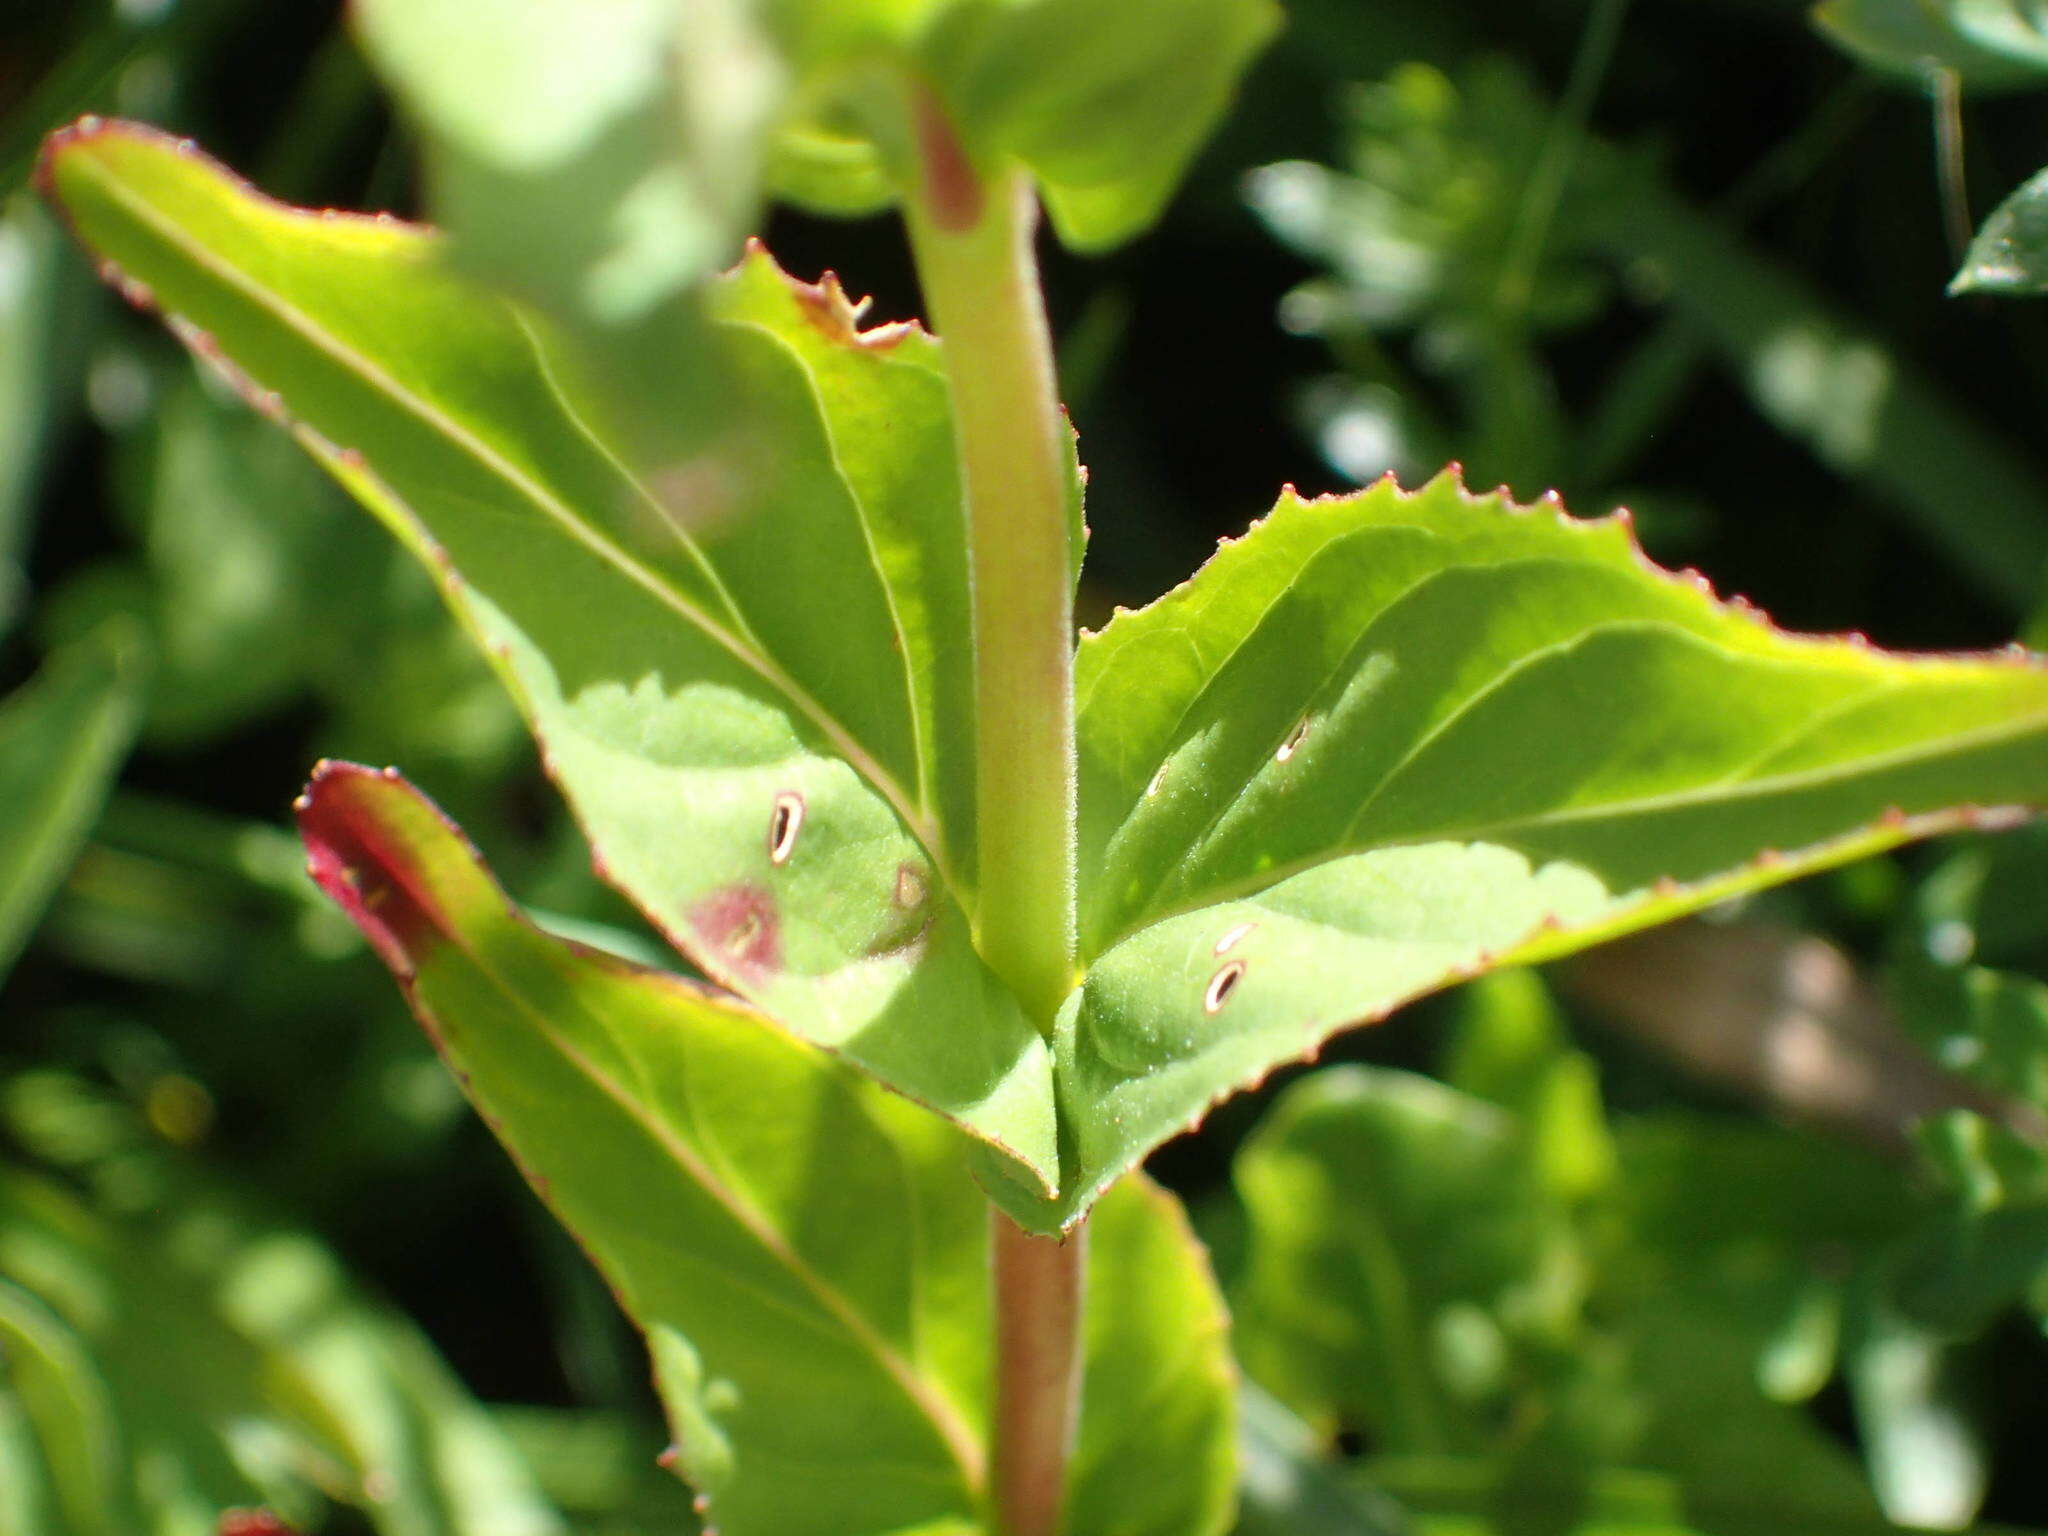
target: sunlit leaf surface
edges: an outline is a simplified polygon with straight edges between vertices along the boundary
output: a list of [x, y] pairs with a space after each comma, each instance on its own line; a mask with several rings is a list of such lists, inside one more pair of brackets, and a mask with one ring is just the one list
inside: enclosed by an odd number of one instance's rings
[[1387, 483], [1352, 496], [1305, 503], [1292, 495], [1180, 589], [1083, 642], [1078, 671], [1085, 982], [1062, 1013], [1055, 1049], [1075, 1161], [1067, 1177], [1068, 1208], [1226, 1095], [1313, 1050], [1331, 1032], [1490, 966], [1559, 954], [1730, 896], [1972, 819], [1977, 807], [2035, 804], [2048, 796], [2048, 669], [2031, 657], [1887, 657], [1858, 640], [1788, 637], [1747, 607], [1718, 604], [1702, 580], [1658, 571], [1639, 553], [1623, 519], [1589, 522], [1468, 492], [1449, 475], [1410, 495]]
[[1002, 1147], [1050, 1189], [1056, 1175], [1046, 1046], [972, 949], [971, 702], [964, 535], [943, 377], [932, 340], [912, 326], [860, 331], [843, 293], [792, 283], [758, 251], [717, 287], [711, 301], [750, 407], [755, 452], [708, 467], [698, 482], [649, 488], [628, 475], [539, 323], [447, 274], [435, 235], [388, 221], [297, 213], [265, 200], [186, 147], [142, 130], [102, 125], [56, 142], [44, 178], [80, 231], [163, 310], [198, 352], [232, 368], [259, 405], [287, 418], [304, 443], [436, 571], [451, 605], [500, 665], [608, 876], [710, 975]]
[[[990, 1343], [986, 1202], [961, 1163], [959, 1135], [938, 1118], [881, 1090], [742, 1006], [685, 982], [553, 939], [518, 919], [456, 832], [414, 791], [390, 775], [331, 764], [314, 779], [300, 813], [315, 872], [404, 983], [424, 1024], [530, 1182], [583, 1244], [646, 1337], [678, 1445], [678, 1468], [707, 1495], [718, 1530], [793, 1536], [951, 1528], [979, 1517]], [[1133, 1179], [1104, 1201], [1092, 1238], [1088, 1286], [1095, 1302], [1072, 1504], [1074, 1536], [1172, 1536], [1221, 1530], [1231, 1507], [1233, 1418], [1224, 1313], [1173, 1198]]]

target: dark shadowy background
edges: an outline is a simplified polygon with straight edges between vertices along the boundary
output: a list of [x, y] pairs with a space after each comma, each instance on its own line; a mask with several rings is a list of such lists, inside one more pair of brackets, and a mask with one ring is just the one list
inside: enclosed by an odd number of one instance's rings
[[[1627, 8], [1611, 59], [1593, 70], [1585, 132], [1561, 138], [1558, 193], [1532, 208], [1527, 187], [1586, 36], [1583, 0], [1303, 0], [1161, 226], [1108, 260], [1045, 253], [1050, 301], [1091, 486], [1086, 615], [1150, 599], [1267, 508], [1282, 482], [1320, 493], [1392, 467], [1411, 483], [1450, 458], [1527, 500], [1555, 486], [1581, 515], [1629, 503], [1661, 562], [1699, 567], [1795, 629], [1858, 630], [1897, 648], [1995, 647], [2036, 623], [2048, 540], [2048, 304], [1954, 299], [1929, 100], [1838, 53], [1791, 0], [1660, 0]], [[140, 614], [156, 651], [149, 719], [102, 822], [0, 999], [1, 1120], [12, 1155], [111, 1202], [108, 1161], [144, 1147], [323, 1237], [365, 1286], [411, 1316], [480, 1398], [647, 1418], [636, 1348], [594, 1281], [442, 1079], [383, 975], [298, 879], [286, 812], [312, 761], [328, 755], [397, 762], [463, 821], [522, 900], [565, 918], [640, 930], [593, 879], [505, 705], [381, 537], [256, 423], [203, 387], [154, 321], [127, 312], [71, 257], [1, 363], [0, 516], [0, 560], [23, 568], [0, 634], [0, 693], [29, 677], [43, 651], [117, 610]], [[124, 6], [13, 3], [0, 8], [0, 199], [21, 192], [39, 135], [85, 109], [166, 124], [292, 202], [415, 210], [412, 151], [341, 32], [336, 4], [211, 0]], [[1992, 1518], [2048, 1524], [2048, 1487], [2031, 1446], [2048, 1398], [2048, 1357], [2035, 1326], [2012, 1313], [1983, 1339]], [[1812, 883], [1757, 908], [1877, 965], [1929, 879], [1969, 840]], [[918, 313], [916, 286], [891, 219], [842, 224], [775, 211], [768, 243], [802, 277], [831, 267], [886, 320]], [[1966, 99], [1964, 161], [1976, 216], [2048, 158], [2048, 92]], [[1674, 1067], [1622, 1021], [1585, 1014], [1610, 1104], [1786, 1113]], [[1228, 1160], [1287, 1074], [1155, 1160], [1228, 1243]], [[1369, 218], [1285, 211], [1287, 161], [1363, 169], [1387, 195]], [[1432, 1002], [1336, 1045], [1332, 1057], [1427, 1066], [1452, 1003]], [[2015, 975], [2044, 974], [2048, 913], [2016, 897], [1993, 960]], [[1409, 277], [1344, 270], [1347, 250], [1396, 250]], [[1837, 1387], [1812, 1409], [1845, 1439], [1857, 1433]], [[2048, 894], [2037, 840], [2011, 888]], [[130, 1129], [63, 1132], [83, 1103]], [[1521, 249], [1520, 298], [1503, 299], [1503, 251]], [[1446, 165], [1480, 190], [1446, 196]], [[1410, 64], [1408, 96], [1379, 84]]]

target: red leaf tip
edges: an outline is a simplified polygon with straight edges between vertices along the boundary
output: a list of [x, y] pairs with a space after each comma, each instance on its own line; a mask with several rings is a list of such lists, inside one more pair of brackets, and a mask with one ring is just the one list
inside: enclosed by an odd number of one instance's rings
[[321, 760], [295, 808], [312, 878], [345, 912], [393, 972], [405, 980], [414, 976], [420, 958], [442, 940], [442, 926], [427, 902], [404, 877], [402, 852], [387, 845], [389, 828], [364, 797], [364, 790], [401, 781], [394, 769], [375, 770], [353, 763]]
[[294, 1532], [277, 1515], [266, 1509], [229, 1509], [222, 1514], [218, 1528], [220, 1536], [295, 1536]]

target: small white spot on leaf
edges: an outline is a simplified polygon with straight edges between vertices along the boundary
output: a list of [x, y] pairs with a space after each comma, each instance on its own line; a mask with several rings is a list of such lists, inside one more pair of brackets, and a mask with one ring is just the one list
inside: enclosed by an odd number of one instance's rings
[[1212, 952], [1218, 956], [1224, 955], [1257, 928], [1258, 924], [1252, 921], [1246, 921], [1238, 924], [1228, 930], [1217, 940]]
[[1204, 1011], [1212, 1016], [1219, 1012], [1234, 993], [1248, 968], [1243, 960], [1234, 960], [1225, 964], [1212, 976], [1204, 993]]
[[802, 796], [794, 792], [782, 792], [775, 797], [769, 832], [769, 855], [771, 864], [779, 866], [787, 863], [794, 851], [798, 835], [803, 823], [806, 806]]

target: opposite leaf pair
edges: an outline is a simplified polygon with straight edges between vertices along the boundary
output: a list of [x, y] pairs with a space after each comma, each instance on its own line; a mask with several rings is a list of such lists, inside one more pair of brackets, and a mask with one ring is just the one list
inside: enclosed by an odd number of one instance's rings
[[224, 364], [425, 561], [514, 692], [605, 873], [713, 978], [765, 1013], [973, 1133], [990, 1193], [1027, 1229], [1071, 1226], [1118, 1176], [1221, 1099], [1353, 1024], [1491, 965], [1547, 958], [1733, 895], [2048, 795], [2048, 673], [2029, 658], [1886, 658], [1860, 642], [1794, 638], [1645, 561], [1621, 520], [1588, 524], [1439, 481], [1308, 503], [1293, 497], [1166, 599], [1083, 639], [1076, 662], [1083, 977], [1045, 1041], [976, 953], [968, 555], [939, 343], [913, 326], [862, 331], [837, 287], [793, 283], [758, 249], [713, 289], [709, 308], [745, 392], [752, 456], [700, 460], [703, 481], [681, 490], [635, 480], [549, 325], [448, 275], [436, 236], [405, 225], [281, 209], [180, 145], [132, 128], [87, 124], [53, 144], [43, 178], [83, 236], [205, 356]]

